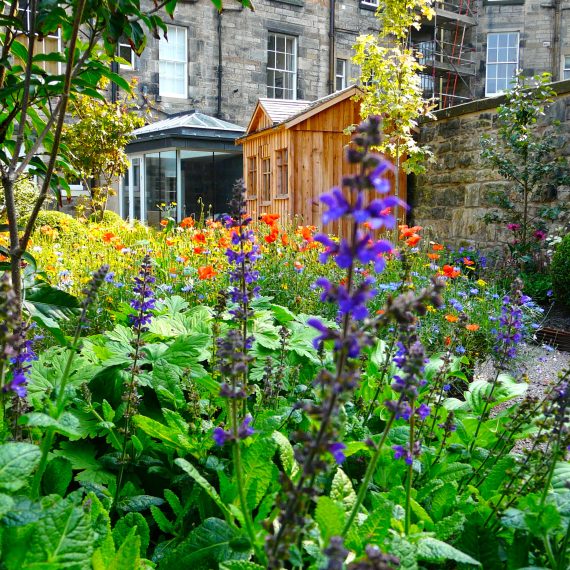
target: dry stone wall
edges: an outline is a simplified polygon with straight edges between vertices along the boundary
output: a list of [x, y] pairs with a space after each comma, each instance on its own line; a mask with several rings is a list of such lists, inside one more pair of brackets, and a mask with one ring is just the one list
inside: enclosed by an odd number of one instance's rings
[[[428, 166], [427, 172], [409, 181], [409, 200], [412, 206], [412, 223], [422, 225], [433, 238], [458, 245], [471, 244], [488, 249], [506, 242], [509, 236], [505, 228], [494, 225], [486, 225], [482, 220], [484, 214], [494, 209], [489, 197], [496, 191], [510, 193], [514, 191], [514, 186], [482, 163], [480, 155], [481, 147], [480, 141], [483, 134], [497, 134], [497, 107], [504, 101], [504, 97], [480, 100], [437, 112], [437, 119], [423, 124], [419, 135], [421, 142], [431, 146], [436, 160]], [[551, 128], [555, 120], [560, 122], [559, 153], [570, 158], [570, 80], [553, 84], [558, 94], [541, 123], [540, 128]], [[570, 208], [570, 186], [561, 186], [531, 205], [535, 210], [545, 204], [567, 204]]]

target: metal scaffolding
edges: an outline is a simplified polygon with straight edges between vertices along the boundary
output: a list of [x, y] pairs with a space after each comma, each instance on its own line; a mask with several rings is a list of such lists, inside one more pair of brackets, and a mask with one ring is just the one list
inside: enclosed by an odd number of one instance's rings
[[471, 56], [474, 51], [471, 41], [471, 33], [477, 22], [473, 10], [474, 0], [446, 0], [437, 3], [433, 20], [422, 22], [422, 29], [418, 32], [413, 32], [411, 36], [411, 44], [421, 55], [421, 61], [425, 68], [421, 76], [425, 97], [434, 100], [439, 108], [445, 108], [474, 99], [470, 79], [475, 76], [476, 65]]

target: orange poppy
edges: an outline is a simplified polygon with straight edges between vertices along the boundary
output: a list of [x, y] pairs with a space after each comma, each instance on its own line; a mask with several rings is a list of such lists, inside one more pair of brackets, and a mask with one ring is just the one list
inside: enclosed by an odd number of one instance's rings
[[463, 263], [468, 266], [474, 265], [476, 263], [468, 258], [464, 257], [463, 259]]
[[260, 216], [260, 220], [266, 224], [270, 226], [273, 226], [278, 219], [280, 218], [280, 214], [271, 214], [265, 213]]
[[266, 235], [264, 239], [267, 243], [271, 243], [275, 242], [279, 234], [279, 230], [274, 226], [273, 226], [271, 231], [270, 234]]
[[206, 243], [206, 237], [204, 233], [200, 232], [198, 233], [197, 233], [193, 236], [193, 240], [198, 243]]
[[450, 336], [446, 336], [444, 340], [444, 342], [445, 346], [449, 346], [451, 343], [451, 338]]
[[183, 219], [182, 219], [179, 225], [183, 228], [190, 228], [194, 227], [194, 221], [192, 217], [187, 217]]
[[440, 257], [440, 255], [435, 253], [428, 253], [427, 256], [430, 260], [438, 260]]
[[284, 247], [288, 246], [289, 244], [289, 239], [287, 233], [283, 233], [281, 236], [281, 242]]
[[165, 241], [166, 245], [169, 246], [169, 247], [174, 245], [176, 240], [168, 238]]
[[315, 232], [316, 228], [315, 226], [301, 226], [297, 228], [297, 233], [302, 236], [305, 241], [312, 242], [313, 240], [313, 233]]
[[413, 235], [408, 238], [405, 243], [410, 247], [413, 247], [418, 244], [418, 243], [421, 239], [421, 237], [420, 236], [416, 234], [417, 235]]
[[408, 227], [408, 225], [402, 225], [398, 226], [401, 233], [400, 238], [401, 239], [408, 238], [406, 237], [411, 237], [418, 232], [423, 229], [421, 226], [418, 226]]
[[458, 317], [456, 315], [448, 314], [449, 315], [445, 315], [445, 318], [448, 322], [453, 323], [457, 322], [458, 321]]
[[167, 219], [163, 219], [160, 221], [160, 225], [164, 227], [168, 225], [169, 221]]
[[204, 250], [202, 247], [196, 247], [193, 249], [193, 253], [196, 254], [202, 254]]
[[295, 261], [294, 264], [293, 263], [295, 269], [299, 271], [303, 269], [303, 264], [298, 261]]
[[479, 330], [480, 326], [481, 325], [475, 324], [467, 324], [465, 328], [469, 331], [475, 332], [475, 331]]
[[111, 232], [107, 232], [102, 235], [102, 240], [107, 243], [109, 243], [117, 236]]
[[125, 245], [119, 242], [120, 243], [116, 243], [114, 246], [117, 251], [120, 251], [124, 249], [125, 247]]
[[444, 246], [440, 244], [435, 243], [432, 247], [434, 251], [442, 251], [444, 248]]
[[384, 309], [380, 309], [376, 311], [376, 314], [381, 315], [385, 314], [385, 310]]
[[444, 265], [442, 269], [443, 273], [445, 276], [453, 279], [459, 276], [461, 272], [453, 267], [449, 265]]
[[207, 266], [203, 266], [198, 268], [198, 276], [200, 280], [205, 280], [213, 278], [217, 273], [216, 272], [211, 265]]

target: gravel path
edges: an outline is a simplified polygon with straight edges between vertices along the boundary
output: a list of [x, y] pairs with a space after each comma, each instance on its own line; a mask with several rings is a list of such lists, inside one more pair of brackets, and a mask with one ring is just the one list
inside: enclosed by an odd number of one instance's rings
[[[518, 380], [528, 382], [529, 386], [527, 393], [541, 399], [551, 383], [556, 382], [559, 373], [570, 366], [570, 353], [562, 352], [547, 346], [540, 346], [523, 344], [520, 348], [519, 354], [508, 371]], [[490, 379], [494, 378], [495, 371], [491, 361], [487, 361], [475, 370], [474, 379]], [[512, 405], [515, 401], [520, 401], [524, 397], [520, 397], [500, 404], [491, 411], [492, 416]], [[529, 446], [530, 440], [523, 439], [517, 441], [513, 449], [514, 453], [521, 452], [524, 448]]]

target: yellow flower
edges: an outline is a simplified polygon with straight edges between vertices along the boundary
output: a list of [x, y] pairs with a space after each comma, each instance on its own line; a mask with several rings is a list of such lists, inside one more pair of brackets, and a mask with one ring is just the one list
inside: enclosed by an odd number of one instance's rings
[[431, 305], [427, 305], [426, 308], [427, 311], [431, 313], [435, 313], [436, 311], [436, 309]]
[[287, 284], [285, 283], [284, 283], [281, 285], [282, 289], [287, 290], [288, 288]]
[[479, 286], [484, 287], [487, 285], [487, 282], [482, 279], [478, 279], [476, 282]]

